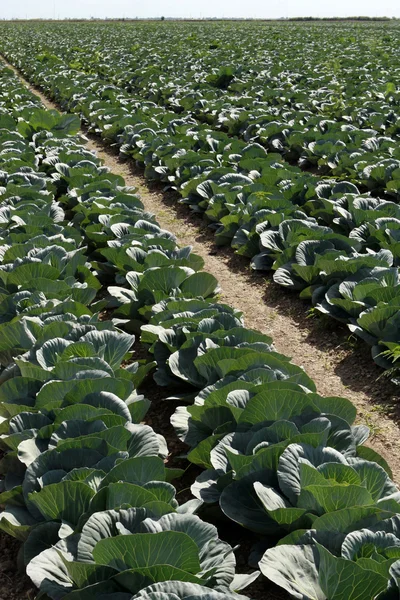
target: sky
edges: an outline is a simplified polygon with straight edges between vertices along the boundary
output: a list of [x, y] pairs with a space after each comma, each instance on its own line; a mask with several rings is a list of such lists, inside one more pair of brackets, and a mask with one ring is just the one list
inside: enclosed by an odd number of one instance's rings
[[328, 16], [352, 16], [356, 15], [400, 17], [400, 0], [336, 0], [336, 2], [323, 2], [319, 0], [183, 0], [109, 0], [18, 0], [12, 2], [0, 0], [0, 18], [6, 19], [17, 18], [88, 18], [123, 17], [127, 18], [166, 17], [185, 17], [189, 18], [224, 17], [274, 18], [304, 16], [330, 17]]

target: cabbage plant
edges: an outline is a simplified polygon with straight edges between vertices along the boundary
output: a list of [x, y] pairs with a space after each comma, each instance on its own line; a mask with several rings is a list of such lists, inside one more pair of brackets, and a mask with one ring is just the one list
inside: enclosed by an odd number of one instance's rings
[[140, 598], [153, 597], [150, 590], [182, 590], [186, 588], [186, 593], [200, 591], [202, 586], [209, 589], [210, 598], [214, 598], [213, 593], [219, 592], [229, 598], [241, 598], [235, 591], [247, 585], [257, 577], [258, 573], [247, 576], [235, 576], [235, 558], [231, 547], [219, 539], [216, 527], [202, 521], [183, 505], [177, 513], [162, 516], [157, 519], [149, 517], [145, 508], [134, 508], [96, 512], [87, 521], [80, 534], [66, 538], [51, 548], [40, 553], [28, 564], [28, 573], [34, 583], [52, 599], [69, 598], [94, 598], [100, 595], [111, 598], [113, 594], [125, 594], [127, 598], [136, 597]]

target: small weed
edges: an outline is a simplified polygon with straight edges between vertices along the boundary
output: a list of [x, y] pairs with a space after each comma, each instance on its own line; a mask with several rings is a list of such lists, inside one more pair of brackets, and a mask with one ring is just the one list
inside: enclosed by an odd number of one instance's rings
[[393, 408], [389, 406], [391, 405], [385, 404], [378, 404], [371, 407], [370, 411], [371, 413], [375, 413], [382, 416], [391, 416], [393, 412]]
[[328, 358], [324, 358], [324, 368], [327, 372], [332, 370], [332, 368], [330, 360]]
[[376, 378], [376, 382], [383, 378], [387, 378], [389, 379], [397, 377], [398, 379], [400, 372], [400, 366], [395, 366], [384, 371]]
[[319, 312], [315, 307], [311, 307], [307, 312], [306, 317], [308, 319], [316, 319], [320, 317], [320, 313]]
[[400, 359], [400, 346], [399, 344], [391, 343], [389, 349], [380, 353], [380, 355], [386, 357], [394, 363]]
[[376, 423], [373, 418], [372, 411], [365, 414], [364, 419], [365, 423], [368, 427], [370, 429], [370, 433], [372, 438], [377, 436], [378, 435], [382, 432], [382, 428], [378, 425]]
[[358, 339], [355, 335], [351, 334], [348, 338], [347, 337], [346, 344], [349, 348], [354, 349], [357, 347], [358, 343]]

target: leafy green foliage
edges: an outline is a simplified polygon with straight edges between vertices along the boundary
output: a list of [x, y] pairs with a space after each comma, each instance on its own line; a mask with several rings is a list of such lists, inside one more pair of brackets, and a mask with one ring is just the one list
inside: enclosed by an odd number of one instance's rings
[[[80, 115], [96, 133], [144, 166], [146, 177], [174, 188], [194, 211], [205, 213], [215, 230], [217, 243], [230, 245], [257, 269], [274, 270], [274, 280], [311, 300], [317, 309], [345, 323], [372, 346], [374, 359], [386, 369], [398, 343], [399, 208], [398, 97], [395, 84], [385, 76], [398, 64], [392, 39], [367, 45], [353, 23], [341, 41], [323, 28], [335, 58], [321, 61], [318, 29], [288, 25], [291, 34], [283, 40], [279, 31], [261, 24], [257, 52], [250, 52], [249, 35], [235, 25], [218, 25], [218, 42], [213, 29], [167, 26], [154, 52], [154, 25], [135, 30], [124, 25], [100, 26], [95, 40], [90, 25], [34, 25], [28, 36], [25, 24], [1, 27], [0, 50], [72, 113], [47, 112], [7, 69], [0, 73], [0, 198], [0, 291], [1, 315], [0, 433], [6, 453], [1, 463], [1, 528], [24, 541], [24, 558], [33, 581], [51, 598], [191, 598], [231, 598], [254, 577], [235, 576], [232, 549], [218, 539], [215, 530], [190, 514], [204, 501], [218, 504], [227, 517], [280, 544], [260, 561], [264, 573], [298, 598], [391, 598], [398, 594], [398, 532], [399, 494], [385, 460], [365, 445], [368, 429], [354, 425], [355, 409], [345, 398], [320, 398], [310, 377], [275, 350], [269, 337], [245, 328], [239, 312], [217, 302], [218, 284], [190, 248], [178, 248], [173, 235], [161, 229], [123, 178], [108, 171], [75, 137]], [[140, 424], [150, 404], [136, 390], [154, 365], [156, 383], [178, 389], [172, 398], [195, 403], [178, 409], [172, 420], [178, 434], [190, 447], [189, 460], [206, 469], [191, 488], [198, 500], [179, 507], [170, 481], [178, 474], [165, 468], [166, 444], [151, 428]], [[155, 361], [131, 363], [134, 335], [141, 325], [141, 341], [147, 345]], [[102, 309], [113, 310], [114, 323], [103, 321]], [[336, 58], [346, 44], [346, 61]]]
[[[142, 422], [150, 403], [136, 390], [156, 363], [144, 361], [131, 362], [136, 337], [101, 317], [98, 311], [115, 305], [114, 294], [99, 300], [96, 295], [110, 282], [133, 287], [138, 297], [138, 317], [144, 319], [154, 303], [182, 297], [200, 303], [217, 292], [216, 278], [200, 271], [204, 263], [189, 248], [179, 249], [171, 233], [161, 230], [123, 179], [111, 173], [71, 135], [77, 128], [77, 118], [36, 107], [36, 97], [20, 93], [14, 73], [0, 70], [0, 97], [15, 82], [13, 111], [22, 104], [17, 134], [12, 135], [17, 123], [11, 115], [3, 120], [3, 136], [16, 146], [26, 146], [26, 159], [33, 166], [18, 173], [3, 171], [1, 243], [0, 296], [1, 308], [0, 440], [4, 454], [1, 467], [4, 477], [0, 483], [0, 529], [24, 542], [23, 557], [33, 580], [47, 596], [57, 599], [71, 592], [75, 598], [101, 594], [158, 594], [171, 588], [178, 598], [194, 594], [212, 599], [241, 597], [234, 590], [247, 586], [259, 573], [236, 579], [233, 549], [218, 538], [216, 529], [191, 514], [202, 504], [193, 500], [179, 507], [172, 482], [182, 471], [164, 467], [168, 452], [164, 438]], [[111, 529], [88, 550], [87, 531], [91, 540], [109, 523]], [[116, 325], [129, 326], [129, 319], [115, 319]], [[71, 562], [72, 546], [78, 552]], [[130, 290], [120, 287], [120, 295]]]
[[88, 520], [79, 535], [61, 541], [55, 547], [45, 550], [29, 563], [28, 572], [35, 584], [56, 600], [75, 590], [71, 597], [84, 598], [94, 584], [97, 594], [107, 591], [110, 584], [116, 592], [135, 594], [155, 583], [178, 581], [207, 587], [233, 597], [234, 573], [235, 561], [231, 546], [219, 540], [216, 527], [205, 523], [192, 514], [170, 514], [157, 519], [151, 518], [151, 512], [144, 508], [130, 508], [95, 513]]
[[[399, 130], [398, 93], [395, 83], [386, 76], [397, 64], [395, 35], [385, 36], [387, 24], [343, 25], [343, 36], [315, 25], [285, 24], [285, 33], [264, 23], [247, 28], [229, 24], [214, 24], [189, 30], [169, 23], [160, 39], [156, 25], [114, 24], [112, 28], [98, 24], [94, 41], [90, 25], [81, 24], [76, 29], [66, 24], [46, 30], [39, 25], [27, 36], [24, 24], [2, 30], [2, 50], [30, 77], [74, 113], [83, 117], [106, 141], [118, 144], [123, 155], [132, 157], [144, 166], [146, 177], [176, 189], [193, 211], [204, 212], [215, 228], [217, 244], [230, 244], [236, 252], [250, 258], [252, 269], [273, 270], [275, 283], [298, 291], [324, 313], [343, 322], [372, 346], [372, 358], [392, 375], [397, 368], [384, 353], [388, 344], [400, 342], [395, 313], [398, 307], [399, 223], [400, 156], [396, 142]], [[76, 223], [91, 218], [86, 227], [89, 241], [106, 244], [112, 238], [109, 228], [119, 224], [140, 229], [140, 207], [132, 203], [122, 222], [116, 206], [104, 219], [103, 197], [120, 181], [90, 159], [68, 164], [64, 156], [51, 178], [59, 190], [70, 191], [69, 205], [74, 207]], [[74, 127], [73, 115], [56, 124], [57, 117], [38, 108], [16, 128], [37, 140]], [[143, 262], [122, 246], [104, 249], [105, 255], [114, 259], [99, 269], [125, 277], [131, 267], [143, 274]], [[137, 287], [143, 276], [135, 278], [132, 293], [121, 292], [119, 284], [112, 293], [120, 305], [121, 318], [135, 315], [149, 294]], [[95, 175], [103, 193], [95, 205], [81, 206], [94, 191], [90, 178]], [[382, 292], [381, 269], [391, 269], [391, 291]], [[366, 280], [371, 284], [365, 297], [359, 288], [352, 296], [353, 286]], [[321, 44], [329, 47], [334, 58], [327, 60], [320, 53]], [[255, 31], [262, 42], [253, 53]], [[158, 266], [167, 266], [168, 251]], [[365, 42], [364, 29], [368, 28], [370, 44]], [[266, 66], [262, 56], [273, 56]]]
[[284, 541], [278, 546], [266, 552], [260, 563], [261, 570], [266, 576], [286, 589], [292, 597], [306, 600], [345, 599], [365, 598], [369, 600], [395, 598], [399, 591], [398, 571], [400, 564], [400, 542], [398, 524], [398, 517], [380, 522], [379, 527], [371, 526], [348, 534], [334, 552], [330, 551], [323, 545], [324, 535], [312, 530], [309, 535], [301, 535], [296, 546]]

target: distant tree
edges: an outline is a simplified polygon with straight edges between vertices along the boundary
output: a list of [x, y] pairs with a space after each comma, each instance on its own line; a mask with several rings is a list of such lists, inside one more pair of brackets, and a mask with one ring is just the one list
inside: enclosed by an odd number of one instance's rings
[[164, 21], [165, 19], [165, 18], [163, 15], [161, 18], [161, 21]]

